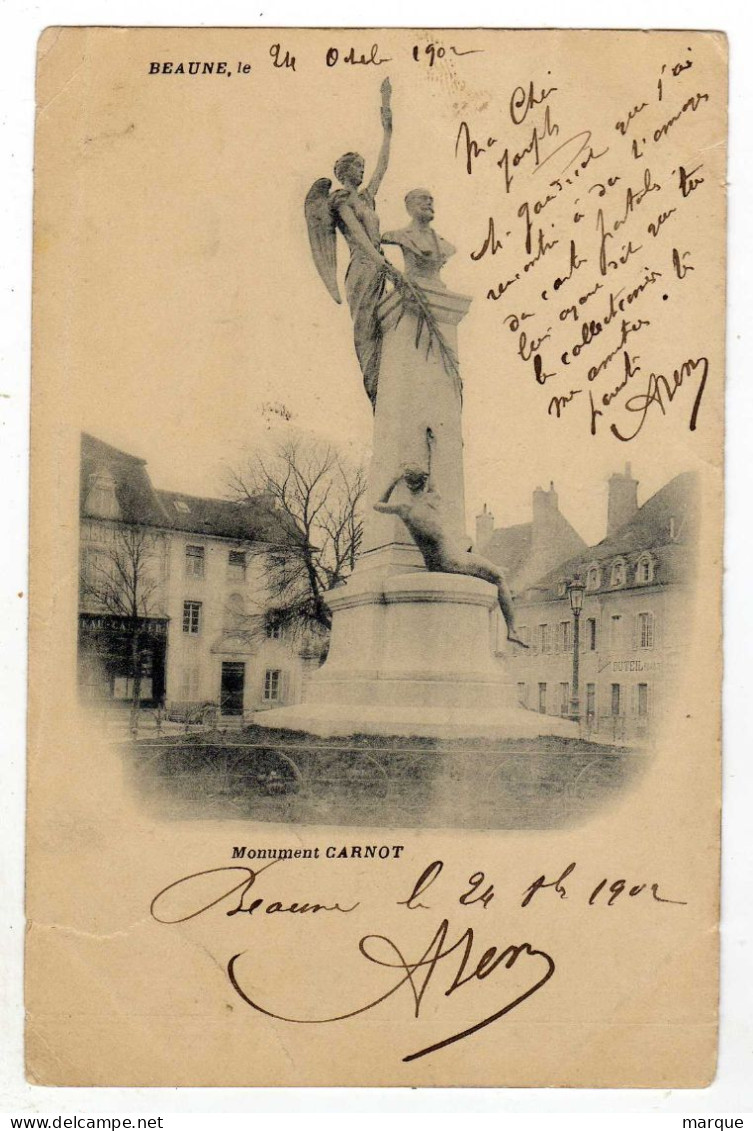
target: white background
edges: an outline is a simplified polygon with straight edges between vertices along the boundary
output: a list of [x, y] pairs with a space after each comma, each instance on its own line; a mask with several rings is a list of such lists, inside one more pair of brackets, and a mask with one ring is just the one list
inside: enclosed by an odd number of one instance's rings
[[[753, 839], [751, 835], [750, 641], [753, 634], [751, 502], [753, 495], [750, 449], [753, 438], [753, 385], [749, 370], [752, 290], [748, 265], [753, 249], [753, 126], [753, 47], [751, 7], [733, 2], [679, 3], [633, 0], [629, 5], [532, 1], [524, 4], [398, 0], [305, 3], [173, 0], [0, 0], [0, 507], [0, 735], [0, 1113], [166, 1114], [166, 1126], [217, 1126], [216, 1113], [312, 1113], [315, 1127], [335, 1122], [328, 1113], [412, 1113], [439, 1125], [449, 1113], [487, 1113], [494, 1124], [536, 1126], [552, 1122], [599, 1127], [608, 1123], [603, 1117], [580, 1118], [577, 1113], [664, 1113], [661, 1123], [681, 1126], [680, 1115], [750, 1113], [753, 1096], [753, 966], [750, 960]], [[45, 26], [56, 24], [280, 26], [485, 26], [651, 27], [725, 30], [730, 38], [729, 287], [727, 409], [727, 516], [725, 594], [725, 730], [722, 923], [722, 1015], [719, 1071], [714, 1085], [701, 1092], [516, 1090], [302, 1090], [52, 1089], [31, 1087], [24, 1082], [22, 1061], [23, 823], [26, 638], [29, 368], [35, 40]], [[186, 1123], [168, 1113], [207, 1113]], [[608, 1126], [635, 1126], [634, 1118], [611, 1121]], [[541, 1113], [540, 1118], [518, 1120], [513, 1113]], [[713, 640], [720, 626], [709, 622], [707, 629]]]

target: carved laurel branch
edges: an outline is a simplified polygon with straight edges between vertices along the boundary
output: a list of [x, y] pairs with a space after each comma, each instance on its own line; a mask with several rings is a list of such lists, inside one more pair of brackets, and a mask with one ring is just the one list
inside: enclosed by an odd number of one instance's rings
[[462, 381], [460, 375], [458, 360], [454, 352], [448, 344], [441, 331], [437, 320], [420, 288], [404, 277], [394, 280], [394, 285], [401, 295], [402, 302], [396, 325], [401, 321], [407, 307], [415, 308], [417, 320], [415, 344], [416, 349], [421, 348], [424, 332], [426, 336], [426, 358], [430, 357], [434, 350], [437, 350], [446, 373], [452, 378], [457, 392], [462, 402]]

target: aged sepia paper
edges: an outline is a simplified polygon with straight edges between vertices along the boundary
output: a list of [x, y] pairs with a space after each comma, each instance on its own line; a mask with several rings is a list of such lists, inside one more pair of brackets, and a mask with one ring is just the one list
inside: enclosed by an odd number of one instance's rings
[[62, 28], [45, 30], [38, 47], [34, 280], [30, 705], [26, 1004], [28, 1080], [52, 1085], [284, 1085], [704, 1087], [716, 1065], [725, 283], [726, 37], [710, 32]]

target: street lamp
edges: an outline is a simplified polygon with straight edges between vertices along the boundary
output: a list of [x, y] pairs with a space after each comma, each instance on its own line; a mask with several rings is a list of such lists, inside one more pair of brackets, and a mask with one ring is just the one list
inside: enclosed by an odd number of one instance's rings
[[585, 585], [579, 577], [575, 577], [568, 584], [568, 595], [574, 620], [573, 637], [573, 653], [572, 686], [570, 706], [571, 717], [575, 722], [580, 722], [579, 679], [579, 625], [583, 604]]

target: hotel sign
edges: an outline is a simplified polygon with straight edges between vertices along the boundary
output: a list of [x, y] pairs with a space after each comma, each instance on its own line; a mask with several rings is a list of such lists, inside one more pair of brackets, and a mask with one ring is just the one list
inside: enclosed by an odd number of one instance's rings
[[616, 660], [612, 662], [611, 668], [612, 672], [655, 672], [661, 670], [661, 661], [655, 660], [649, 660], [634, 659], [630, 660]]

